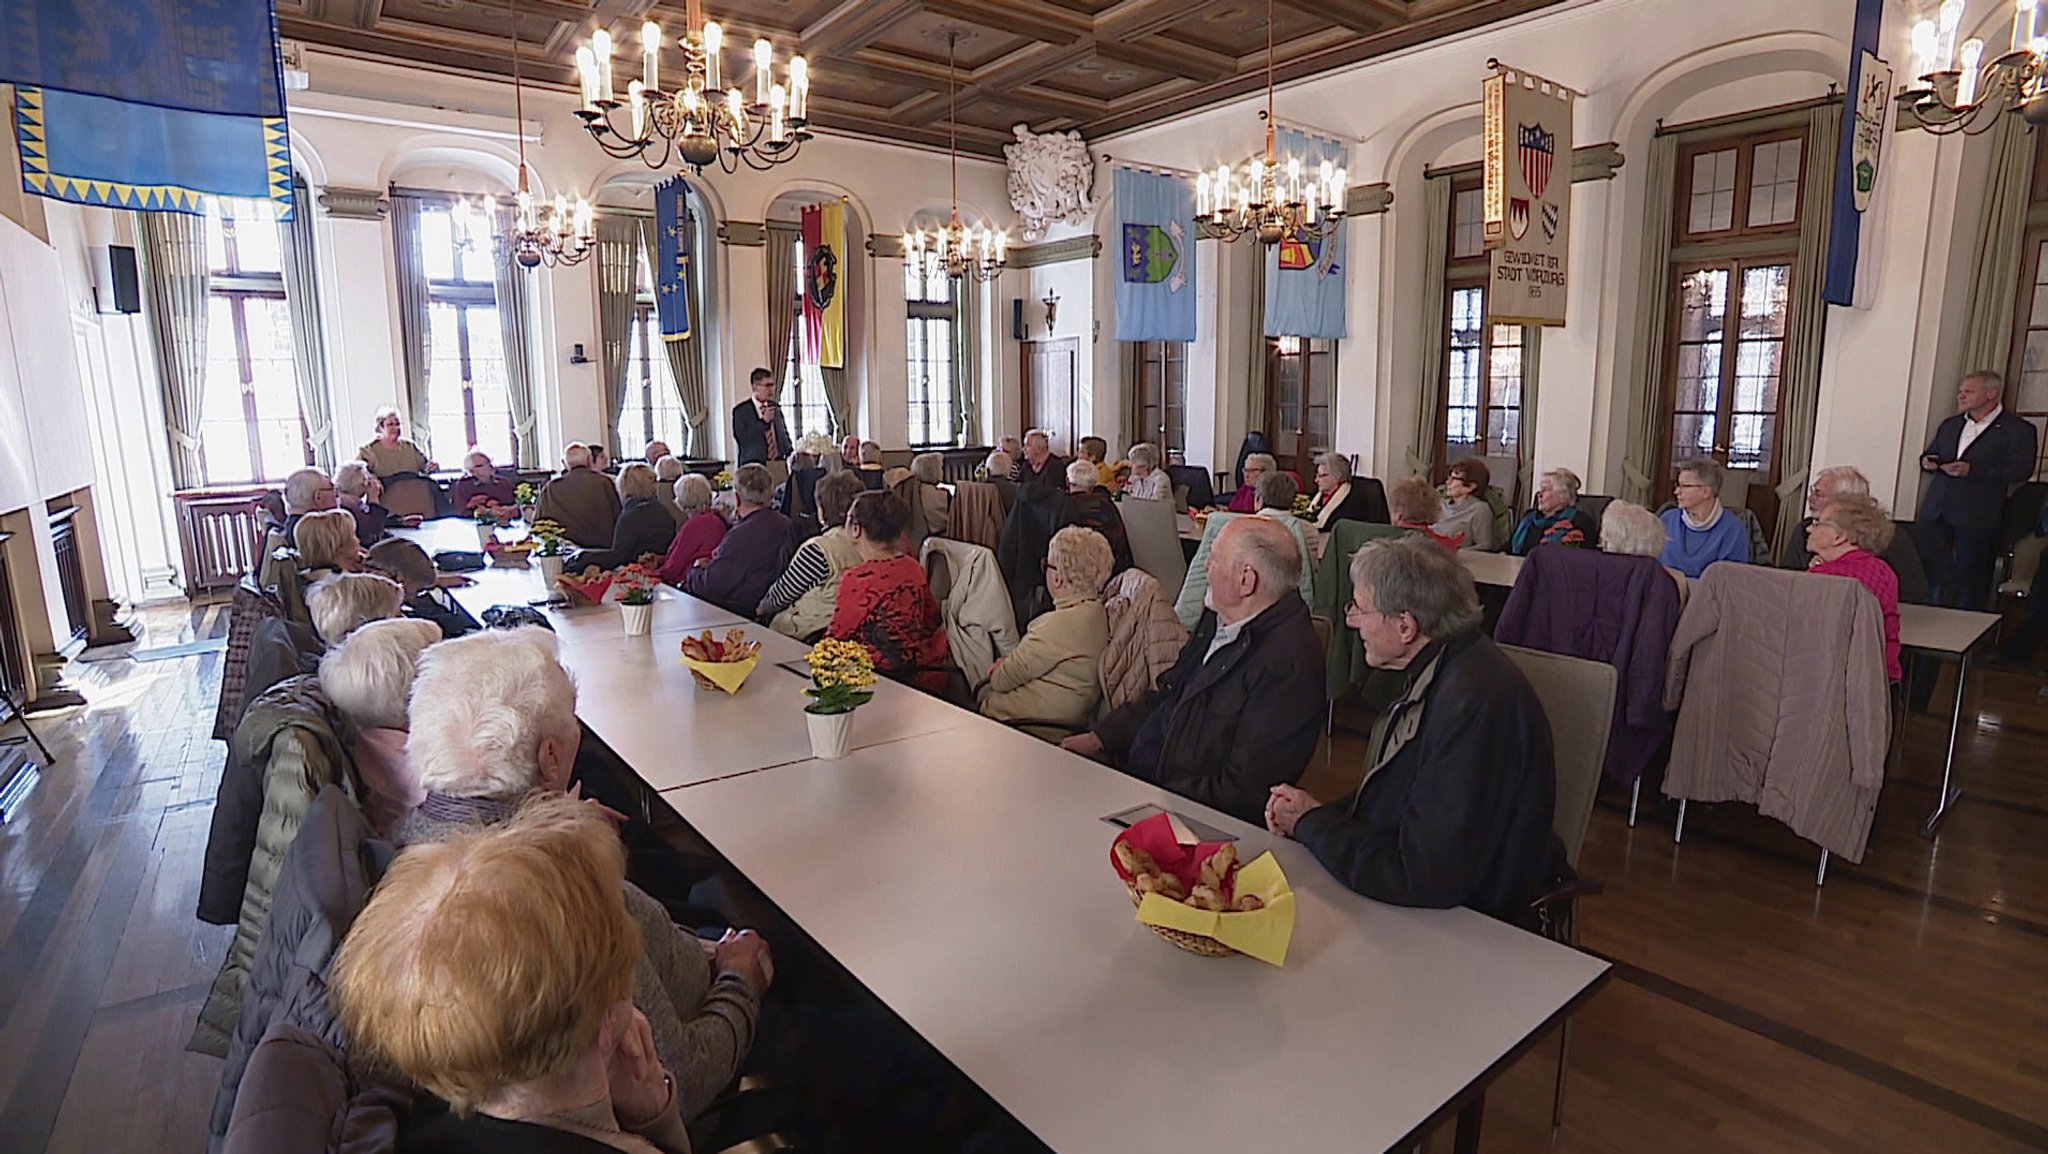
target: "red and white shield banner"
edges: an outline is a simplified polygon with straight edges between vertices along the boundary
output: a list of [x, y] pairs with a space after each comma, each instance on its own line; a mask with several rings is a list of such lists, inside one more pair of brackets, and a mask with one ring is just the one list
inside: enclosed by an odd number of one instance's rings
[[1540, 123], [1535, 125], [1518, 125], [1518, 149], [1521, 171], [1532, 198], [1540, 200], [1544, 197], [1550, 179], [1555, 157], [1555, 134], [1546, 131]]

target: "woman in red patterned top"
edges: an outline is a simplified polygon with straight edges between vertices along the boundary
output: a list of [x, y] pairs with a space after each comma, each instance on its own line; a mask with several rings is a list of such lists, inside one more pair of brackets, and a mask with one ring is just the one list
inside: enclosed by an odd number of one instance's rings
[[1853, 578], [1866, 586], [1878, 600], [1882, 615], [1885, 644], [1884, 649], [1888, 679], [1896, 683], [1902, 678], [1898, 576], [1881, 556], [1890, 543], [1896, 527], [1888, 512], [1870, 497], [1844, 494], [1833, 497], [1806, 529], [1808, 549], [1812, 555], [1809, 572]]
[[863, 493], [853, 504], [847, 518], [847, 530], [863, 561], [843, 574], [827, 637], [860, 642], [869, 650], [879, 673], [935, 695], [943, 695], [953, 663], [942, 614], [919, 561], [901, 551], [910, 510], [893, 492], [879, 491]]

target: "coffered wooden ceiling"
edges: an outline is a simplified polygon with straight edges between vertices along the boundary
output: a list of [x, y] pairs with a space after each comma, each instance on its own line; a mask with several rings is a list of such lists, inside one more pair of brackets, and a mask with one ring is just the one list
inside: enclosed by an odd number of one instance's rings
[[[1089, 140], [1260, 89], [1264, 83], [1267, 33], [1265, 0], [711, 0], [706, 12], [728, 27], [728, 56], [742, 59], [755, 36], [766, 35], [776, 44], [779, 61], [798, 47], [813, 60], [813, 120], [819, 127], [942, 147], [946, 141], [947, 36], [957, 34], [962, 150], [998, 157], [1018, 122], [1040, 131], [1079, 128]], [[278, 0], [281, 35], [329, 48], [488, 75], [510, 75], [506, 0]], [[1320, 73], [1556, 4], [1563, 0], [1290, 0], [1277, 6], [1273, 30], [1282, 81]], [[574, 88], [573, 52], [599, 26], [610, 28], [619, 46], [619, 81], [639, 73], [637, 27], [652, 18], [674, 37], [685, 25], [682, 0], [515, 0], [525, 73], [532, 81]]]

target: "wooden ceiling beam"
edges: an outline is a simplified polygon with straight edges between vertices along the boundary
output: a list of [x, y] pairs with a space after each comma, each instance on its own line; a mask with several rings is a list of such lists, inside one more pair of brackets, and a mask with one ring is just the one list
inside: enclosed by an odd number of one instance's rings
[[1278, 0], [1282, 5], [1299, 13], [1331, 21], [1343, 27], [1360, 33], [1373, 34], [1406, 22], [1410, 15], [1405, 6], [1393, 0]]
[[1132, 41], [1096, 41], [1094, 53], [1104, 59], [1142, 67], [1205, 83], [1225, 80], [1240, 72], [1238, 60], [1222, 54], [1155, 37]]
[[1093, 31], [1093, 22], [1087, 17], [1043, 4], [1029, 3], [1024, 0], [923, 0], [923, 10], [933, 15], [968, 23], [992, 30], [1030, 38], [1051, 45], [1069, 45], [1089, 37]]
[[1095, 22], [1094, 37], [1099, 42], [1107, 40], [1127, 41], [1149, 36], [1194, 19], [1198, 19], [1215, 10], [1244, 0], [1128, 0], [1100, 14]]
[[899, 22], [916, 14], [922, 8], [918, 0], [843, 0], [840, 4], [803, 31], [801, 41], [804, 53], [818, 57], [842, 55], [865, 46]]

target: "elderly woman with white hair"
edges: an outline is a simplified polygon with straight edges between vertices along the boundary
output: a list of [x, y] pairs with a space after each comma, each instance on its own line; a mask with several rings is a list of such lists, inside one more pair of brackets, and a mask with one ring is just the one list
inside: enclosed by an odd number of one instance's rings
[[333, 478], [339, 507], [348, 511], [354, 520], [356, 536], [363, 548], [367, 549], [385, 536], [392, 515], [380, 502], [383, 491], [382, 483], [362, 461], [348, 461], [338, 467]]
[[420, 653], [443, 638], [438, 625], [419, 619], [398, 618], [367, 622], [322, 656], [318, 676], [330, 702], [352, 725], [346, 741], [364, 790], [359, 805], [374, 835], [383, 837], [426, 796], [407, 756], [409, 697]]
[[[1667, 542], [1667, 533], [1661, 520], [1644, 506], [1625, 500], [1615, 500], [1608, 505], [1601, 518], [1599, 533], [1599, 546], [1602, 551], [1615, 554], [1660, 558]], [[1689, 581], [1683, 573], [1667, 565], [1665, 569], [1676, 581], [1681, 609], [1689, 597]]]
[[612, 569], [637, 562], [643, 556], [665, 557], [678, 533], [677, 521], [654, 499], [658, 486], [656, 469], [638, 461], [625, 465], [618, 474], [615, 485], [622, 504], [609, 548], [578, 550], [567, 559], [567, 566], [571, 572], [579, 572], [590, 566]]
[[1261, 508], [1257, 492], [1258, 482], [1262, 477], [1278, 471], [1277, 460], [1272, 454], [1261, 452], [1253, 452], [1245, 457], [1242, 469], [1243, 481], [1229, 503], [1229, 511], [1239, 513], [1255, 513]]
[[1164, 470], [1158, 446], [1149, 442], [1141, 442], [1131, 446], [1127, 454], [1131, 472], [1123, 487], [1126, 496], [1160, 500], [1173, 500], [1172, 479]]
[[[509, 820], [529, 795], [567, 791], [580, 745], [575, 685], [557, 658], [556, 638], [544, 628], [489, 630], [436, 645], [423, 654], [412, 686], [408, 756], [425, 796], [394, 833], [403, 858], [410, 848]], [[651, 1024], [654, 1047], [672, 1075], [684, 1119], [696, 1116], [731, 1083], [752, 1044], [760, 1003], [773, 971], [764, 942], [750, 931], [730, 934], [713, 948], [674, 925], [658, 901], [626, 882], [626, 904], [642, 934], [633, 987], [633, 1002]]]
[[1076, 458], [1066, 466], [1067, 496], [1067, 512], [1061, 524], [1078, 526], [1095, 530], [1109, 542], [1114, 558], [1114, 573], [1120, 573], [1133, 565], [1127, 532], [1113, 497], [1100, 483], [1099, 472], [1094, 464], [1084, 458]]
[[1525, 556], [1538, 545], [1551, 544], [1572, 547], [1588, 547], [1597, 539], [1598, 528], [1595, 521], [1576, 506], [1581, 486], [1580, 478], [1569, 469], [1557, 468], [1543, 473], [1539, 479], [1534, 506], [1521, 520], [1511, 536], [1509, 549], [1514, 556]]
[[670, 516], [675, 525], [679, 528], [687, 519], [681, 512], [674, 493], [674, 485], [688, 471], [682, 459], [671, 454], [651, 463], [655, 472], [656, 486], [654, 498]]
[[376, 476], [384, 478], [403, 473], [429, 474], [438, 467], [415, 443], [402, 437], [403, 419], [397, 408], [386, 406], [378, 409], [374, 417], [376, 437], [359, 448], [358, 459], [366, 463]]
[[1334, 452], [1327, 452], [1315, 457], [1314, 494], [1312, 501], [1313, 519], [1316, 529], [1329, 532], [1339, 520], [1348, 520], [1365, 523], [1386, 523], [1389, 515], [1383, 495], [1377, 493], [1377, 482], [1363, 482], [1354, 477], [1351, 461], [1347, 456]]
[[911, 515], [908, 530], [911, 550], [918, 550], [926, 538], [934, 536], [945, 537], [950, 529], [951, 494], [941, 487], [944, 477], [944, 458], [936, 452], [925, 452], [913, 457], [910, 464], [910, 477], [897, 485], [894, 491], [904, 502]]
[[466, 514], [478, 498], [484, 498], [490, 504], [509, 508], [517, 505], [517, 495], [514, 480], [499, 474], [489, 454], [473, 448], [464, 458], [464, 474], [455, 480], [450, 490], [450, 506], [459, 514]]
[[666, 583], [679, 586], [692, 568], [713, 556], [729, 528], [726, 518], [714, 505], [714, 491], [709, 480], [700, 474], [688, 473], [678, 479], [672, 487], [677, 509], [683, 520], [659, 569], [659, 576]]
[[400, 616], [404, 593], [398, 582], [379, 574], [345, 573], [323, 578], [308, 589], [305, 600], [313, 629], [325, 646], [332, 647], [365, 623]]
[[1091, 723], [1101, 698], [1100, 660], [1109, 642], [1109, 623], [1101, 595], [1113, 568], [1113, 556], [1107, 541], [1093, 530], [1070, 525], [1053, 534], [1044, 566], [1045, 586], [1053, 601], [1053, 610], [1034, 618], [1016, 649], [993, 665], [979, 696], [980, 713], [1054, 743], [1079, 733]]

